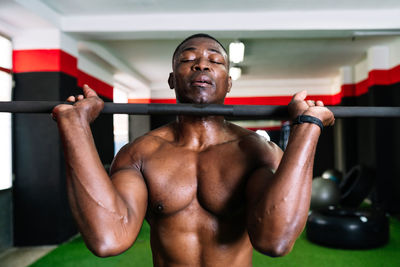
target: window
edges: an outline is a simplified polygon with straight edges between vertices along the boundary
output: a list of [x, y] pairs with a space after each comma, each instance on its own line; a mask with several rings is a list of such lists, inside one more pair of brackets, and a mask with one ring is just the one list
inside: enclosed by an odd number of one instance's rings
[[[11, 113], [0, 113], [0, 182], [0, 190], [10, 188], [12, 185], [12, 156], [11, 133]], [[12, 65], [12, 46], [11, 41], [1, 36], [0, 37], [0, 101], [11, 101], [12, 83], [12, 77], [11, 73]]]

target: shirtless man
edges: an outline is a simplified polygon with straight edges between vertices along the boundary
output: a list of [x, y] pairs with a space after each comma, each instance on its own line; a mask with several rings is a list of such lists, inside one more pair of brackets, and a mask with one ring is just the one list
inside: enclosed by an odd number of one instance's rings
[[[103, 103], [92, 89], [84, 85], [84, 95], [67, 98], [75, 105], [58, 105], [53, 112], [61, 134], [67, 163], [67, 183], [70, 205], [80, 231], [89, 249], [96, 255], [104, 257], [120, 254], [134, 243], [144, 219], [149, 222], [151, 229], [151, 245], [154, 266], [251, 266], [253, 248], [267, 255], [280, 256], [289, 253], [296, 239], [304, 228], [309, 208], [314, 153], [321, 130], [314, 122], [294, 125], [285, 153], [273, 143], [267, 142], [256, 134], [226, 121], [221, 116], [178, 116], [176, 121], [150, 132], [122, 148], [114, 160], [109, 177], [102, 165], [95, 147], [89, 125], [98, 115], [103, 107]], [[207, 103], [222, 104], [231, 87], [231, 79], [228, 73], [228, 59], [225, 49], [212, 37], [200, 35], [186, 40], [179, 46], [173, 58], [173, 70], [168, 81], [171, 88], [175, 90], [178, 103]], [[300, 92], [294, 96], [288, 108], [292, 118], [302, 114], [319, 118], [325, 126], [334, 124], [334, 116], [321, 102], [305, 101], [306, 92]]]

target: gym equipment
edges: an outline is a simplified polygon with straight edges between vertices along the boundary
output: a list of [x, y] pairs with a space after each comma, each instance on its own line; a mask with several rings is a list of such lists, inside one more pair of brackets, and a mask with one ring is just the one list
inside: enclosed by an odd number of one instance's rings
[[338, 185], [334, 181], [329, 179], [325, 179], [321, 177], [315, 177], [312, 182], [311, 205], [311, 210], [316, 210], [326, 208], [330, 206], [334, 206], [339, 204], [340, 199], [340, 191]]
[[346, 208], [332, 208], [316, 211], [312, 211], [308, 218], [306, 230], [306, 236], [310, 241], [320, 245], [336, 248], [349, 249], [366, 249], [373, 248], [385, 245], [389, 239], [389, 221], [387, 217], [383, 212], [376, 210], [358, 210]]
[[[287, 106], [250, 105], [230, 105], [208, 104], [203, 105], [197, 104], [133, 104], [111, 103], [105, 103], [102, 113], [107, 114], [126, 114], [149, 115], [200, 115], [204, 116], [211, 115], [216, 115], [238, 117], [288, 118]], [[400, 117], [400, 107], [359, 107], [327, 106], [334, 114], [336, 118], [374, 117], [377, 118]], [[4, 101], [0, 103], [0, 112], [23, 113], [50, 113], [55, 106], [63, 103], [72, 104], [68, 102], [48, 101]]]
[[322, 173], [321, 177], [325, 179], [329, 179], [332, 180], [339, 185], [341, 183], [342, 179], [343, 176], [341, 172], [335, 169], [328, 169]]
[[350, 207], [357, 208], [368, 195], [371, 191], [374, 184], [375, 176], [374, 172], [370, 169], [364, 166], [360, 165], [356, 165], [347, 172], [344, 177], [339, 187], [340, 187], [341, 194], [340, 205], [346, 207]]

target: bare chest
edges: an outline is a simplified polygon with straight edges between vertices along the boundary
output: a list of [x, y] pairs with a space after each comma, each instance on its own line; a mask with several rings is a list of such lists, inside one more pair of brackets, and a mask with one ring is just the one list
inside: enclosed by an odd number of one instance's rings
[[245, 185], [249, 174], [253, 168], [251, 159], [235, 144], [216, 146], [201, 152], [196, 152], [177, 147], [170, 147], [154, 154], [145, 164], [143, 174], [146, 180], [149, 192], [149, 208], [157, 213], [168, 215], [173, 214], [186, 209], [194, 202], [198, 203], [202, 208], [215, 215], [219, 215], [234, 214], [243, 209]]

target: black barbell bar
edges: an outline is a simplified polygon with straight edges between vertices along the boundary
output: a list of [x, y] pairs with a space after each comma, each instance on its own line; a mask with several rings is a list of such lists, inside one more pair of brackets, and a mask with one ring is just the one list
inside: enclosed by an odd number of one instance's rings
[[[255, 105], [242, 105], [196, 104], [138, 104], [110, 103], [106, 102], [102, 111], [103, 114], [125, 114], [148, 115], [194, 115], [198, 116], [217, 115], [233, 117], [277, 118], [276, 119], [288, 118], [287, 106]], [[362, 106], [358, 107], [348, 106], [327, 106], [334, 114], [336, 118], [395, 118], [400, 117], [400, 107], [372, 107]], [[51, 113], [54, 107], [63, 103], [72, 104], [68, 102], [48, 101], [0, 101], [0, 112], [19, 113]]]

